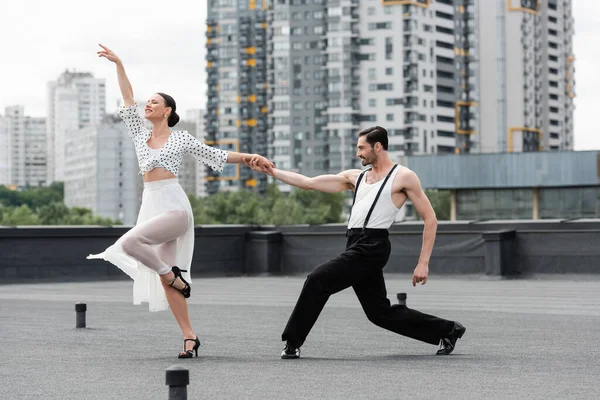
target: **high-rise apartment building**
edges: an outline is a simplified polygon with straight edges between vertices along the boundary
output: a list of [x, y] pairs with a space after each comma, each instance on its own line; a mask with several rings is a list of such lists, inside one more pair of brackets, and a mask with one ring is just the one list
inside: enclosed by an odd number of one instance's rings
[[411, 154], [530, 151], [573, 149], [574, 56], [572, 50], [573, 23], [569, 0], [357, 0], [271, 0], [266, 2], [268, 31], [264, 53], [253, 47], [245, 51], [227, 42], [247, 33], [235, 21], [256, 11], [257, 2], [245, 0], [215, 0], [209, 3], [208, 38], [208, 80], [207, 133], [212, 140], [238, 137], [248, 131], [262, 138], [262, 130], [249, 131], [232, 117], [241, 110], [240, 97], [235, 97], [249, 75], [242, 75], [244, 59], [239, 53], [250, 52], [256, 65], [266, 62], [268, 82], [269, 156], [278, 166], [311, 175], [360, 167], [355, 148], [358, 131], [378, 124], [389, 131], [389, 151], [392, 159]]
[[6, 106], [0, 134], [0, 184], [11, 185], [17, 188], [45, 186], [46, 181], [46, 122], [45, 118], [30, 117], [25, 115], [23, 106]]
[[271, 155], [276, 163], [284, 168], [299, 170], [309, 175], [360, 167], [360, 161], [355, 157], [357, 131], [376, 125], [384, 126], [389, 132], [389, 151], [393, 158], [402, 154], [454, 152], [455, 145], [454, 124], [454, 8], [451, 2], [441, 2], [345, 0], [282, 1], [274, 1], [270, 19], [271, 25], [269, 63], [270, 68]]
[[6, 117], [0, 115], [0, 185], [8, 185], [10, 180], [10, 162], [11, 162], [9, 149], [8, 142], [8, 121]]
[[[186, 193], [189, 194], [196, 195], [197, 191], [197, 172], [199, 168], [199, 163], [202, 167], [206, 167], [203, 163], [191, 155], [189, 154], [184, 156], [182, 165], [179, 171], [178, 178], [179, 182]], [[195, 122], [196, 121], [182, 120], [172, 129], [176, 130], [187, 131], [191, 136], [197, 137], [197, 126]]]
[[67, 138], [75, 131], [87, 126], [92, 126], [100, 123], [105, 115], [105, 80], [93, 77], [90, 72], [72, 72], [67, 70], [61, 74], [57, 80], [48, 83], [47, 130], [47, 146], [48, 158], [47, 169], [48, 183], [55, 181], [63, 181], [65, 177], [65, 146]]
[[[194, 124], [195, 128], [195, 137], [202, 142], [206, 141], [204, 117], [205, 111], [201, 109], [191, 109], [187, 111], [186, 117], [186, 121]], [[204, 197], [207, 195], [206, 186], [206, 166], [201, 162], [195, 160], [195, 176], [196, 180], [195, 185], [195, 197]]]
[[505, 0], [487, 1], [457, 0], [457, 38], [465, 44], [457, 44], [457, 74], [465, 80], [458, 82], [457, 129], [460, 129], [458, 152], [471, 148], [471, 152], [507, 152], [573, 150], [573, 99], [575, 95], [573, 39], [574, 32], [571, 5], [571, 0]]
[[[267, 2], [259, 0], [209, 0], [206, 38], [207, 51], [207, 82], [208, 86], [206, 110], [206, 143], [226, 149], [249, 153], [267, 154], [267, 114], [266, 37], [267, 25], [266, 16]], [[254, 188], [262, 193], [266, 188], [266, 177], [247, 168], [241, 168], [236, 165], [228, 165], [223, 174], [218, 174], [207, 168], [207, 193], [213, 193], [217, 191], [244, 188]]]
[[128, 135], [127, 129], [118, 116], [108, 116], [99, 124], [89, 126], [69, 132], [65, 145], [64, 201], [68, 207], [82, 207], [91, 209], [93, 214], [121, 221], [127, 225], [135, 224], [141, 198], [142, 181], [133, 142]]
[[299, 2], [274, 1], [269, 16], [269, 38], [267, 62], [268, 66], [270, 134], [269, 141], [269, 154], [277, 166], [283, 169], [300, 170], [309, 175], [319, 173], [328, 167], [326, 141], [327, 79], [326, 26], [327, 10], [325, 1]]
[[388, 130], [390, 143], [390, 153], [393, 158], [404, 154], [442, 153], [454, 150], [455, 143], [454, 130], [454, 9], [452, 1], [384, 1], [380, 3], [361, 1], [360, 46], [360, 129], [379, 124]]

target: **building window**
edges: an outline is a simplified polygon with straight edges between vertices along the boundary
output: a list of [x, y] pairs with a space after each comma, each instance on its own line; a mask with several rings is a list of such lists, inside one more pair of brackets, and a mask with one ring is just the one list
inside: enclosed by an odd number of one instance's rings
[[540, 218], [544, 219], [547, 218], [553, 219], [558, 218], [597, 218], [600, 213], [600, 188], [596, 187], [571, 187], [567, 188], [539, 188], [539, 204]]
[[392, 25], [391, 22], [380, 22], [378, 23], [369, 23], [368, 25], [368, 29], [371, 30], [387, 29], [391, 29]]
[[454, 21], [454, 16], [451, 14], [446, 13], [438, 11], [436, 11], [435, 14], [436, 17], [448, 20]]
[[386, 114], [386, 120], [389, 121], [394, 121], [394, 114], [390, 113], [388, 114]]
[[458, 190], [456, 193], [457, 219], [483, 219], [487, 218], [498, 219], [531, 219], [533, 210], [533, 197], [532, 190], [528, 189], [500, 189], [494, 190], [487, 189], [483, 190]]
[[387, 84], [370, 84], [369, 87], [369, 91], [389, 91], [393, 90], [393, 84], [389, 83]]
[[385, 55], [386, 60], [391, 60], [393, 57], [393, 46], [392, 37], [386, 37], [385, 42], [385, 51], [386, 57]]

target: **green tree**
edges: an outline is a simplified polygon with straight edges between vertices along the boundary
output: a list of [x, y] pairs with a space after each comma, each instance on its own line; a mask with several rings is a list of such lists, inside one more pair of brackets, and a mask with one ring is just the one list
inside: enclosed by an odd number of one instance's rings
[[194, 224], [212, 224], [217, 223], [211, 219], [206, 210], [205, 198], [199, 198], [192, 195], [188, 195], [192, 209], [194, 218]]
[[269, 225], [281, 226], [282, 225], [290, 225], [306, 223], [304, 211], [301, 206], [296, 200], [289, 196], [285, 197], [282, 197], [276, 200], [271, 210], [269, 210], [268, 217]]
[[36, 225], [39, 223], [37, 215], [26, 205], [22, 205], [18, 207], [3, 207], [1, 212], [2, 218], [0, 225], [8, 226], [29, 225]]
[[41, 225], [63, 225], [69, 215], [69, 209], [64, 203], [60, 202], [54, 202], [41, 206], [38, 211], [38, 215]]
[[304, 223], [309, 224], [317, 224], [336, 223], [341, 222], [341, 215], [345, 197], [345, 193], [328, 193], [298, 189], [295, 189], [292, 194], [292, 198], [298, 202], [304, 214]]
[[114, 221], [108, 218], [93, 215], [90, 209], [77, 207], [73, 207], [75, 208], [70, 209], [68, 214], [64, 220], [63, 225], [100, 225], [104, 226], [119, 225], [122, 223], [119, 221]]
[[9, 189], [5, 186], [0, 186], [0, 204], [4, 204], [6, 206], [16, 206], [26, 205], [33, 210], [44, 205], [54, 202], [62, 202], [64, 197], [64, 185], [60, 182], [56, 182], [48, 187], [36, 188], [31, 188], [19, 191]]
[[237, 191], [235, 192], [220, 192], [210, 196], [205, 199], [205, 211], [211, 221], [222, 224], [253, 224], [255, 214], [259, 206], [259, 198], [255, 193], [246, 191]]
[[426, 195], [429, 199], [432, 206], [435, 211], [438, 220], [450, 220], [450, 207], [451, 203], [450, 192], [445, 190], [425, 190]]
[[342, 193], [332, 194], [311, 191], [297, 190], [291, 193], [282, 193], [276, 184], [270, 184], [264, 197], [250, 191], [222, 192], [203, 198], [189, 196], [196, 224], [247, 224], [270, 225], [309, 224], [319, 224], [340, 222], [343, 205], [345, 197]]

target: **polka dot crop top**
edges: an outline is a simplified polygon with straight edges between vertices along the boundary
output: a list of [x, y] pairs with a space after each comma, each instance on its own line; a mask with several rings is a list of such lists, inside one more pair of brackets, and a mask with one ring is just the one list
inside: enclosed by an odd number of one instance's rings
[[171, 172], [177, 177], [181, 165], [183, 161], [183, 154], [188, 153], [212, 168], [214, 171], [222, 172], [228, 156], [228, 152], [207, 145], [201, 142], [186, 131], [172, 131], [167, 141], [161, 149], [152, 149], [146, 144], [152, 133], [144, 126], [136, 105], [129, 106], [123, 106], [118, 109], [119, 114], [127, 127], [129, 135], [134, 142], [141, 175], [157, 167], [161, 167]]

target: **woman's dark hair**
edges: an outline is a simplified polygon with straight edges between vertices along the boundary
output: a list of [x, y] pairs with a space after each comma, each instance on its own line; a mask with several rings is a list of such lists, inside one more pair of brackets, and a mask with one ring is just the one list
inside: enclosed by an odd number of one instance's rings
[[179, 122], [180, 118], [176, 112], [176, 103], [174, 99], [170, 96], [164, 93], [158, 92], [157, 94], [161, 96], [164, 99], [166, 106], [172, 108], [171, 114], [170, 115], [168, 119], [168, 126], [171, 127], [175, 126], [178, 122]]
[[368, 128], [360, 132], [359, 133], [359, 137], [366, 136], [366, 141], [373, 147], [377, 142], [381, 143], [384, 150], [388, 151], [388, 139], [387, 130], [379, 126]]

